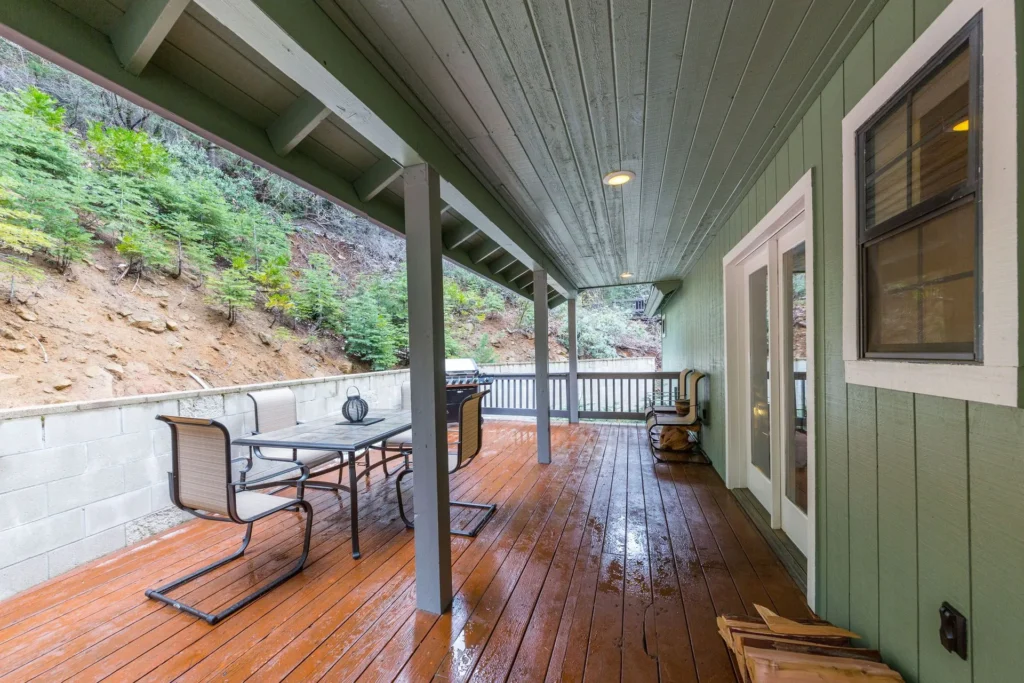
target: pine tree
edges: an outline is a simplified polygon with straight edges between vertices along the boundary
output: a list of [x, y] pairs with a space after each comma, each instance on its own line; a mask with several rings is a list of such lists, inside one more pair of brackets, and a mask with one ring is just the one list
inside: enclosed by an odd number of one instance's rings
[[264, 261], [263, 266], [254, 273], [253, 279], [266, 299], [264, 306], [272, 315], [271, 327], [281, 322], [282, 318], [293, 310], [295, 305], [292, 299], [292, 284], [288, 274], [288, 257], [282, 255], [268, 261]]
[[45, 234], [33, 228], [31, 224], [39, 218], [24, 211], [13, 208], [13, 202], [17, 197], [4, 186], [10, 182], [0, 176], [0, 275], [13, 277], [20, 276], [38, 276], [38, 270], [25, 261], [25, 257], [31, 255], [35, 249], [46, 249], [52, 245], [52, 240]]
[[252, 308], [256, 289], [251, 279], [251, 273], [247, 261], [243, 258], [237, 258], [229, 269], [224, 270], [218, 276], [210, 278], [209, 287], [211, 293], [209, 300], [213, 303], [227, 306], [228, 324], [232, 325], [236, 322], [239, 310], [248, 310]]
[[313, 325], [317, 329], [340, 332], [342, 317], [338, 277], [334, 275], [330, 258], [323, 254], [312, 254], [309, 259], [309, 268], [304, 269], [301, 274], [297, 291], [294, 297], [295, 315], [298, 320]]

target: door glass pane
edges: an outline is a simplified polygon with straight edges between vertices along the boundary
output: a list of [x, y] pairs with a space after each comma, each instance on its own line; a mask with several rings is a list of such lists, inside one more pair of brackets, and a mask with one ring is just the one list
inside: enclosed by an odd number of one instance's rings
[[769, 365], [768, 268], [764, 266], [749, 276], [749, 319], [750, 341], [749, 345], [751, 417], [751, 461], [766, 477], [771, 478]]
[[785, 319], [782, 366], [785, 373], [783, 380], [786, 386], [787, 407], [784, 444], [785, 486], [785, 496], [802, 511], [807, 513], [807, 355], [805, 247], [802, 243], [783, 255], [782, 272], [783, 298], [783, 312]]

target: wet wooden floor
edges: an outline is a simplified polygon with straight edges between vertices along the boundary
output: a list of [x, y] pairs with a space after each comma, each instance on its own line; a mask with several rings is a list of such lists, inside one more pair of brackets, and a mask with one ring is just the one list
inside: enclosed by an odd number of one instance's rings
[[[234, 551], [242, 528], [198, 520], [79, 568], [0, 604], [0, 681], [181, 680], [453, 680], [734, 681], [732, 668], [713, 621], [718, 612], [751, 612], [758, 602], [789, 616], [806, 616], [803, 597], [713, 470], [708, 466], [655, 464], [639, 426], [591, 424], [553, 426], [553, 465], [536, 464], [532, 424], [489, 420], [481, 457], [451, 480], [454, 498], [499, 504], [498, 512], [476, 539], [451, 536], [455, 598], [451, 612], [439, 616], [415, 611], [413, 534], [398, 519], [393, 482], [376, 471], [360, 497], [362, 560], [350, 557], [348, 503], [327, 491], [309, 492], [316, 511], [311, 559], [301, 574], [214, 627], [145, 598], [143, 592]], [[302, 539], [297, 514], [282, 514], [258, 524], [245, 558], [191, 584], [177, 596], [210, 612], [229, 604], [294, 561]], [[462, 513], [453, 522], [468, 526], [473, 520]]]

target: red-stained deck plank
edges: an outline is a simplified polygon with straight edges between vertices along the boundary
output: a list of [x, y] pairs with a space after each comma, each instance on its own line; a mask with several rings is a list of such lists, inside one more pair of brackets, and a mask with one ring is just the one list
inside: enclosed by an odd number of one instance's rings
[[[196, 521], [86, 565], [0, 604], [0, 681], [115, 680], [429, 680], [652, 680], [724, 683], [734, 680], [730, 660], [715, 630], [714, 617], [722, 611], [745, 611], [755, 600], [796, 616], [808, 612], [801, 594], [713, 470], [705, 466], [656, 464], [640, 426], [606, 424], [554, 425], [552, 465], [537, 464], [533, 426], [525, 422], [488, 420], [482, 457], [450, 482], [459, 499], [496, 502], [499, 511], [476, 539], [452, 537], [454, 601], [451, 612], [438, 616], [415, 610], [413, 534], [398, 521], [392, 478], [376, 474], [361, 490], [362, 560], [350, 558], [347, 497], [311, 490], [309, 497], [316, 511], [310, 560], [302, 573], [214, 628], [145, 598], [142, 591], [232, 551], [240, 539], [239, 527]], [[301, 517], [283, 514], [258, 525], [246, 557], [185, 588], [180, 595], [209, 609], [228, 603], [285, 568], [299, 552]], [[459, 510], [454, 523], [470, 524], [470, 515]]]

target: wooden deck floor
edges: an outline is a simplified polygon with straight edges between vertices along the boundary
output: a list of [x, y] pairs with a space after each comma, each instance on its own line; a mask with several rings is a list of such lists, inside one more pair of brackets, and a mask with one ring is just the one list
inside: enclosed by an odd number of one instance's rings
[[[542, 467], [535, 462], [532, 424], [497, 421], [486, 424], [486, 451], [452, 481], [454, 497], [499, 503], [499, 511], [477, 539], [451, 537], [456, 598], [451, 612], [440, 617], [415, 611], [413, 535], [398, 520], [392, 482], [375, 473], [360, 501], [362, 560], [350, 557], [347, 503], [324, 491], [309, 492], [316, 511], [311, 560], [302, 573], [214, 628], [145, 598], [142, 592], [234, 550], [240, 538], [239, 527], [196, 521], [80, 568], [0, 604], [0, 681], [51, 680], [298, 680], [523, 680], [734, 681], [733, 671], [713, 621], [717, 612], [751, 612], [753, 603], [765, 604], [790, 617], [808, 614], [801, 594], [711, 467], [655, 464], [639, 427], [591, 424], [553, 427], [554, 464]], [[246, 558], [200, 580], [183, 597], [210, 611], [229, 603], [295, 560], [300, 540], [298, 515], [284, 514], [258, 525]]]

